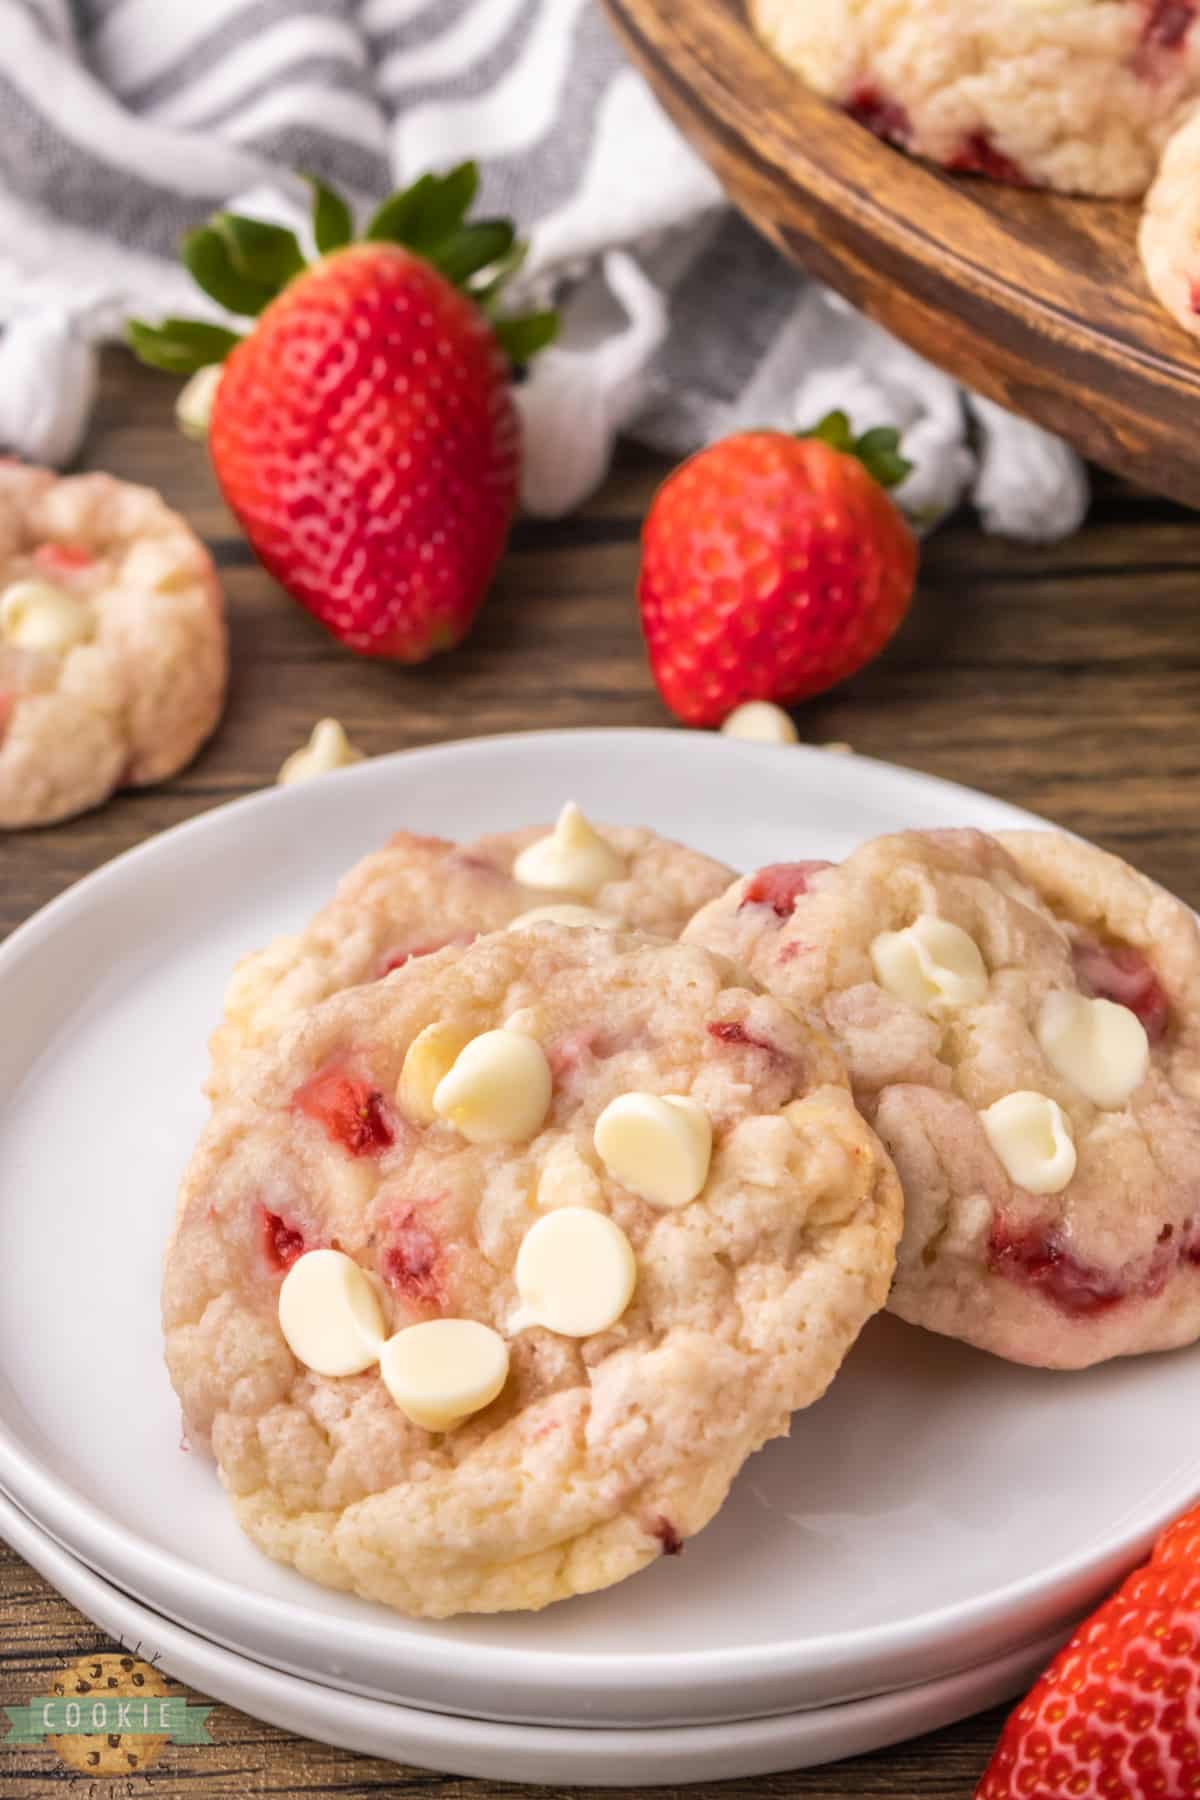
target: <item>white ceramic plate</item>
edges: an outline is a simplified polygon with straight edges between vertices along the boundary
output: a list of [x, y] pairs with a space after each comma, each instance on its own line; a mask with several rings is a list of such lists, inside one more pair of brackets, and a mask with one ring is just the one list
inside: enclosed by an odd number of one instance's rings
[[208, 1462], [179, 1450], [178, 1412], [161, 1366], [157, 1275], [178, 1176], [201, 1124], [205, 1043], [228, 971], [238, 954], [306, 918], [349, 864], [399, 825], [458, 836], [550, 817], [567, 794], [600, 819], [648, 823], [745, 867], [781, 858], [844, 854], [858, 838], [906, 824], [1027, 825], [1028, 817], [988, 798], [863, 759], [664, 732], [577, 732], [494, 739], [377, 760], [323, 781], [253, 797], [166, 833], [79, 884], [0, 947], [0, 1482], [60, 1544], [157, 1611], [272, 1666], [358, 1692], [476, 1716], [557, 1724], [663, 1725], [788, 1712], [927, 1681], [1008, 1653], [1078, 1614], [1200, 1486], [1188, 1438], [1197, 1363], [1188, 1352], [1060, 1376], [1017, 1368], [881, 1318], [871, 1326], [828, 1396], [747, 1467], [725, 1512], [677, 1559], [666, 1559], [625, 1585], [533, 1615], [418, 1624], [311, 1584], [260, 1556], [236, 1530]]
[[1022, 1692], [1053, 1654], [1062, 1634], [993, 1662], [922, 1687], [833, 1707], [726, 1724], [613, 1730], [506, 1724], [408, 1708], [398, 1703], [362, 1698], [278, 1672], [217, 1646], [154, 1613], [99, 1577], [46, 1536], [11, 1502], [0, 1496], [0, 1535], [112, 1638], [199, 1691], [270, 1723], [347, 1749], [462, 1776], [556, 1785], [609, 1785], [633, 1788], [761, 1775], [839, 1760], [939, 1728]]

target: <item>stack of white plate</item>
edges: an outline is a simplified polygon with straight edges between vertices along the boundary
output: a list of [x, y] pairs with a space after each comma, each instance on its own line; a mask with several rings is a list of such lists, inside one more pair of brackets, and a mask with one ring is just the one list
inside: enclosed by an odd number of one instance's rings
[[1069, 1628], [1200, 1486], [1182, 1422], [1191, 1417], [1192, 1356], [1142, 1358], [1065, 1376], [1018, 1368], [882, 1318], [870, 1326], [828, 1395], [745, 1469], [724, 1512], [684, 1553], [609, 1591], [532, 1614], [418, 1623], [312, 1584], [261, 1557], [238, 1533], [207, 1459], [181, 1447], [177, 1407], [162, 1369], [157, 1275], [178, 1177], [203, 1120], [204, 1046], [235, 958], [312, 913], [350, 864], [399, 826], [458, 837], [549, 818], [571, 796], [597, 819], [647, 824], [741, 866], [844, 852], [863, 837], [907, 825], [1023, 826], [1037, 820], [988, 798], [863, 759], [671, 733], [582, 731], [490, 740], [381, 759], [319, 782], [250, 798], [163, 835], [72, 889], [0, 948], [0, 1481], [0, 1533], [104, 1629], [204, 1692], [311, 1737], [456, 1773], [559, 1783], [647, 1784], [760, 1773], [838, 1758], [927, 1730], [1018, 1692]]

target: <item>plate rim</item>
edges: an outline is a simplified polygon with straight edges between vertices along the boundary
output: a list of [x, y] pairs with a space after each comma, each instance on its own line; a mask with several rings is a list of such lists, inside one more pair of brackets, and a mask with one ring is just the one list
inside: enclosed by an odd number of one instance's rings
[[[1049, 1624], [1078, 1610], [1080, 1599], [1138, 1560], [1159, 1530], [1200, 1490], [1200, 1468], [1188, 1496], [1156, 1501], [1153, 1492], [1137, 1505], [1138, 1529], [1116, 1527], [1038, 1574], [1021, 1578], [976, 1599], [835, 1635], [780, 1638], [768, 1644], [694, 1649], [673, 1654], [671, 1688], [726, 1686], [735, 1670], [740, 1685], [794, 1676], [799, 1666], [892, 1662], [934, 1649], [941, 1640], [975, 1637], [1017, 1613]], [[104, 1578], [114, 1566], [133, 1593], [145, 1588], [129, 1570], [153, 1573], [174, 1593], [198, 1597], [231, 1618], [251, 1611], [281, 1637], [311, 1630], [314, 1615], [302, 1602], [253, 1590], [157, 1545], [139, 1544], [124, 1527], [58, 1476], [0, 1418], [0, 1483], [36, 1521], [54, 1521], [49, 1533]], [[338, 772], [338, 780], [368, 785], [427, 761], [468, 761], [523, 745], [569, 742], [585, 750], [620, 738], [671, 755], [736, 758], [761, 771], [782, 755], [844, 768], [847, 755], [813, 746], [763, 746], [666, 728], [600, 727], [505, 733], [400, 750]], [[305, 788], [269, 788], [216, 805], [133, 846], [77, 881], [15, 929], [0, 946], [0, 987], [15, 967], [111, 888], [134, 876], [143, 862], [170, 858], [180, 843], [196, 844], [256, 811], [305, 807]], [[662, 1652], [580, 1651], [565, 1660], [558, 1651], [511, 1644], [501, 1646], [431, 1640], [421, 1648], [433, 1678], [452, 1672], [455, 1680], [503, 1677], [558, 1696], [585, 1683], [590, 1694], [612, 1697], [663, 1665]], [[855, 755], [854, 762], [878, 780], [935, 789], [943, 800], [961, 800], [966, 813], [981, 801], [1011, 815], [1013, 826], [1047, 827], [1047, 821], [1006, 801], [906, 766]], [[338, 1622], [343, 1651], [351, 1637], [375, 1658], [385, 1653], [394, 1618], [381, 1606], [378, 1617]], [[148, 1604], [163, 1609], [161, 1593]]]
[[[214, 1642], [192, 1628], [164, 1617], [91, 1569], [42, 1530], [9, 1496], [0, 1491], [0, 1533], [46, 1580], [103, 1629], [85, 1603], [102, 1589], [121, 1611], [147, 1616], [151, 1630], [188, 1640], [208, 1663], [207, 1680], [183, 1679], [227, 1704], [248, 1710], [246, 1695], [230, 1698], [211, 1687], [211, 1664], [237, 1663], [229, 1680], [246, 1669], [261, 1688], [281, 1681], [296, 1688], [298, 1700], [318, 1691], [324, 1704], [350, 1712], [362, 1708], [420, 1731], [454, 1753], [464, 1738], [489, 1758], [499, 1749], [543, 1751], [547, 1746], [578, 1759], [599, 1746], [621, 1758], [615, 1779], [591, 1764], [583, 1771], [590, 1782], [625, 1787], [634, 1776], [643, 1784], [676, 1785], [680, 1778], [674, 1767], [649, 1775], [629, 1765], [650, 1744], [663, 1756], [729, 1754], [731, 1732], [742, 1740], [735, 1748], [746, 1755], [762, 1743], [788, 1757], [771, 1768], [818, 1766], [938, 1729], [1005, 1699], [1000, 1687], [1016, 1695], [1057, 1649], [1067, 1634], [1059, 1630], [994, 1660], [930, 1683], [794, 1714], [779, 1714], [733, 1722], [641, 1727], [544, 1726], [474, 1718], [372, 1699], [288, 1672]], [[797, 1764], [796, 1746], [786, 1741], [788, 1731], [824, 1723], [881, 1726], [885, 1735]], [[936, 1706], [941, 1721], [924, 1716], [918, 1722], [897, 1716], [921, 1704]], [[722, 1780], [772, 1772], [760, 1761], [753, 1767], [730, 1768]], [[503, 1779], [559, 1784], [560, 1779], [547, 1772], [537, 1775], [507, 1773]], [[446, 1771], [494, 1778], [494, 1769]], [[60, 1588], [58, 1578], [65, 1566], [73, 1592]], [[147, 1639], [136, 1640], [135, 1653]]]

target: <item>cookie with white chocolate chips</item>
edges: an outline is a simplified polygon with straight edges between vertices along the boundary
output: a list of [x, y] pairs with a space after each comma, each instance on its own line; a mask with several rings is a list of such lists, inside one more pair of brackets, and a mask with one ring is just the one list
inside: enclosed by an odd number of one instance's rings
[[895, 1159], [905, 1193], [906, 1220], [890, 1308], [906, 1319], [1028, 1364], [1064, 1368], [1190, 1343], [1200, 1336], [1200, 1218], [1195, 1173], [1200, 1157], [1200, 931], [1190, 910], [1115, 857], [1052, 832], [1000, 834], [959, 831], [898, 834], [869, 842], [839, 866], [807, 862], [763, 870], [702, 911], [684, 936], [742, 961], [771, 991], [820, 1011], [849, 1068], [857, 1100]]
[[225, 995], [224, 1019], [211, 1040], [212, 1066], [207, 1090], [215, 1097], [235, 1079], [240, 1059], [272, 1040], [296, 1013], [347, 987], [380, 979], [411, 959], [528, 917], [576, 925], [617, 923], [674, 939], [697, 909], [724, 891], [734, 873], [710, 858], [638, 828], [593, 825], [569, 802], [555, 827], [540, 826], [485, 837], [469, 846], [401, 832], [345, 875], [333, 899], [297, 934], [282, 937], [239, 963]]
[[216, 726], [223, 702], [227, 659], [223, 604], [210, 556], [191, 529], [154, 491], [98, 473], [60, 478], [46, 470], [0, 461], [0, 829], [44, 825], [97, 806], [118, 788], [159, 782], [183, 768]]
[[297, 1020], [218, 1103], [186, 1175], [163, 1284], [167, 1359], [191, 1441], [211, 1448], [241, 1524], [263, 1550], [315, 1579], [419, 1616], [538, 1607], [621, 1580], [696, 1533], [714, 1516], [742, 1462], [825, 1390], [864, 1322], [885, 1300], [900, 1223], [900, 1193], [891, 1164], [853, 1104], [841, 1065], [821, 1031], [702, 950], [615, 931], [583, 931], [548, 923], [433, 952], [381, 982], [336, 995]]

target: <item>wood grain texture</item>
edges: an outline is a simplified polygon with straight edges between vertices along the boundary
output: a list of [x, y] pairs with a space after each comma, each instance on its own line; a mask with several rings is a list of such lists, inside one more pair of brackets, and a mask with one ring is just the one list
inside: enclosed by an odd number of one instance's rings
[[[987, 540], [967, 518], [944, 528], [926, 547], [916, 607], [894, 646], [862, 676], [797, 714], [806, 740], [846, 739], [858, 750], [972, 784], [1038, 810], [1132, 858], [1194, 903], [1200, 902], [1196, 798], [1200, 772], [1200, 523], [1173, 506], [1107, 487], [1084, 534], [1049, 551]], [[171, 421], [172, 385], [114, 353], [106, 360], [102, 404], [84, 461], [155, 483], [196, 522], [221, 561], [229, 594], [236, 662], [229, 711], [214, 744], [176, 781], [46, 832], [0, 836], [0, 935], [81, 875], [157, 830], [267, 782], [321, 713], [336, 713], [369, 751], [541, 725], [668, 724], [642, 657], [633, 593], [639, 524], [662, 463], [628, 451], [599, 495], [570, 521], [522, 524], [476, 632], [456, 655], [408, 672], [364, 663], [341, 652], [255, 566], [218, 500], [203, 453], [177, 436]], [[212, 1749], [173, 1747], [131, 1793], [171, 1800], [297, 1795], [358, 1800], [381, 1794], [469, 1800], [521, 1790], [403, 1770], [304, 1741], [218, 1707]], [[713, 1800], [834, 1800], [861, 1795], [883, 1800], [968, 1800], [1000, 1725], [995, 1712], [920, 1741], [826, 1769], [712, 1787]], [[73, 1657], [107, 1646], [101, 1635], [13, 1555], [0, 1549], [0, 1705], [25, 1702]], [[44, 1752], [0, 1748], [0, 1795], [29, 1800], [90, 1789]], [[94, 1800], [127, 1791], [97, 1783]]]
[[1022, 190], [975, 177], [950, 176], [887, 145], [806, 88], [755, 39], [740, 0], [604, 0], [611, 19], [664, 105], [714, 170], [732, 198], [780, 249], [966, 384], [1071, 439], [1084, 454], [1156, 490], [1200, 506], [1200, 443], [1194, 426], [1200, 394], [1200, 347], [1157, 304], [1143, 276], [1135, 242], [1140, 203], [1093, 201]]

